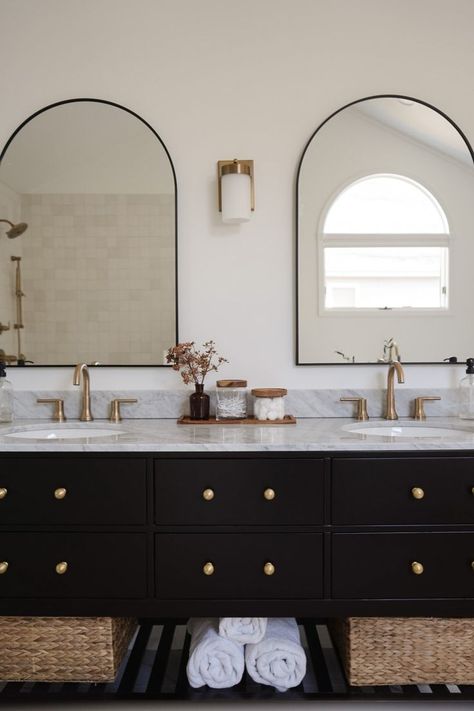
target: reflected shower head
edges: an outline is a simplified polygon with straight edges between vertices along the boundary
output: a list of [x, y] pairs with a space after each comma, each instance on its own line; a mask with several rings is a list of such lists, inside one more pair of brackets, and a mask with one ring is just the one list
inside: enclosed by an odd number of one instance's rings
[[25, 232], [28, 227], [28, 224], [23, 222], [15, 224], [10, 221], [6, 219], [0, 219], [0, 222], [4, 222], [10, 225], [10, 229], [6, 231], [7, 238], [13, 239], [19, 236]]

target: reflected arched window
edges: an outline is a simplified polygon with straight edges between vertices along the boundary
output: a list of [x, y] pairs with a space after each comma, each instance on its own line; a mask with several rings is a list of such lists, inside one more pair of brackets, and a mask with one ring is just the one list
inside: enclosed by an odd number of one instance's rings
[[423, 185], [403, 176], [388, 174], [369, 176], [351, 183], [336, 196], [327, 210], [320, 235], [320, 261], [323, 271], [322, 277], [324, 309], [446, 309], [448, 305], [449, 226], [445, 213], [436, 198]]

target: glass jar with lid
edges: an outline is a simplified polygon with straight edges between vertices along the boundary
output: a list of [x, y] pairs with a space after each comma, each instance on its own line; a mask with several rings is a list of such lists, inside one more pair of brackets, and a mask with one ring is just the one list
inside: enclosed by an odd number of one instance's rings
[[218, 380], [216, 383], [216, 420], [222, 420], [245, 419], [247, 416], [247, 380], [232, 380]]
[[285, 411], [284, 398], [287, 394], [287, 389], [281, 388], [259, 388], [257, 389], [252, 389], [251, 394], [255, 397], [254, 408], [254, 415], [257, 420], [283, 420], [285, 416]]

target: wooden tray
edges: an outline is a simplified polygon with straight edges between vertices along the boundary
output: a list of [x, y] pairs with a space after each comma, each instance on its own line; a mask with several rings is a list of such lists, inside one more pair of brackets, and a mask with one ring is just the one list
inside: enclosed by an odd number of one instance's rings
[[207, 420], [192, 420], [188, 415], [183, 415], [176, 422], [181, 425], [256, 425], [260, 426], [296, 424], [296, 418], [291, 415], [285, 415], [283, 419], [269, 421], [271, 420], [259, 420], [254, 418], [218, 420], [214, 417], [211, 417]]

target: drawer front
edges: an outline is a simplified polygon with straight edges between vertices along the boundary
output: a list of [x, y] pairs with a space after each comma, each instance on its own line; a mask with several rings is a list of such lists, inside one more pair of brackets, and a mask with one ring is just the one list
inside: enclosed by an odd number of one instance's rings
[[332, 491], [333, 523], [337, 525], [382, 525], [442, 523], [465, 524], [474, 523], [474, 458], [398, 458], [336, 459], [333, 463], [333, 486]]
[[[156, 539], [156, 583], [157, 597], [164, 599], [267, 599], [322, 598], [323, 547], [321, 534], [283, 534], [157, 534]], [[212, 563], [213, 573], [209, 575], [204, 574], [204, 565]], [[274, 568], [273, 574], [267, 575], [264, 569], [269, 562]]]
[[184, 460], [160, 460], [155, 462], [155, 483], [156, 523], [161, 524], [221, 524], [282, 525], [319, 524], [323, 522], [323, 459], [303, 460], [275, 459], [269, 460], [245, 459], [229, 460], [201, 459], [192, 461]]
[[[138, 598], [146, 596], [146, 534], [104, 533], [0, 533], [0, 570], [5, 568], [1, 563], [8, 563], [8, 569], [0, 575], [0, 597], [102, 598]], [[55, 567], [61, 563], [67, 563], [67, 570], [60, 575]]]
[[[348, 599], [374, 599], [474, 598], [474, 571], [471, 564], [474, 560], [474, 533], [387, 533], [333, 534], [333, 567], [332, 571], [333, 597]], [[413, 563], [421, 563], [423, 572], [417, 575], [412, 568]]]
[[93, 459], [58, 458], [15, 459], [5, 458], [0, 459], [0, 488], [8, 491], [0, 500], [0, 524], [141, 524], [146, 522], [146, 460], [118, 458]]

